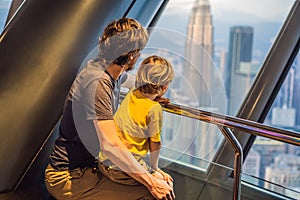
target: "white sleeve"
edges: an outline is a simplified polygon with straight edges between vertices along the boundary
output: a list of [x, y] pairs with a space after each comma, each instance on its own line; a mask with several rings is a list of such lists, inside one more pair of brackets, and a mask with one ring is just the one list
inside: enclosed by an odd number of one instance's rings
[[[124, 72], [123, 74], [125, 75], [124, 77], [126, 76], [126, 78], [123, 82], [123, 79], [122, 82], [121, 86], [126, 88], [130, 89], [134, 88], [135, 84], [135, 76], [132, 74], [128, 73]], [[124, 74], [126, 73], [126, 75]]]

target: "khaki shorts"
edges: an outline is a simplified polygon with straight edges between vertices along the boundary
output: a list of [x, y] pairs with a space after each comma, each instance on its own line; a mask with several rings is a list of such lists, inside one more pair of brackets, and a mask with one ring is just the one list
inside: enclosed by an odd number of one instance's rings
[[[123, 184], [126, 185], [137, 185], [141, 184], [126, 173], [122, 171], [114, 164], [108, 159], [107, 159], [103, 161], [105, 162], [99, 162], [98, 164], [98, 168], [101, 173], [113, 181], [117, 183]], [[151, 174], [152, 173], [154, 172], [144, 159], [141, 157], [136, 157], [137, 160], [142, 167]]]
[[140, 184], [129, 186], [130, 185], [119, 184], [107, 178], [100, 173], [96, 171], [91, 168], [86, 168], [82, 169], [78, 168], [74, 170], [67, 171], [60, 171], [55, 169], [49, 164], [45, 172], [45, 184], [49, 192], [54, 198], [67, 200], [70, 199], [74, 200], [78, 199], [91, 200], [121, 200], [153, 200], [155, 199], [150, 193], [147, 188]]
[[99, 171], [104, 175], [114, 182], [126, 185], [139, 185], [140, 183], [131, 177], [126, 173], [120, 170], [112, 168], [111, 166], [104, 165], [103, 163], [99, 162], [98, 167], [99, 167]]

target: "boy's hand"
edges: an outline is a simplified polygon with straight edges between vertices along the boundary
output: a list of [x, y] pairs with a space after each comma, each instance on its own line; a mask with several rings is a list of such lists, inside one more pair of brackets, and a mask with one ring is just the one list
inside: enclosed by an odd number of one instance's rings
[[155, 100], [156, 101], [160, 103], [170, 103], [170, 100], [168, 98], [160, 97], [156, 97]]
[[158, 169], [157, 172], [159, 172], [163, 177], [163, 178], [168, 184], [170, 186], [173, 188], [173, 178], [171, 176], [160, 169]]

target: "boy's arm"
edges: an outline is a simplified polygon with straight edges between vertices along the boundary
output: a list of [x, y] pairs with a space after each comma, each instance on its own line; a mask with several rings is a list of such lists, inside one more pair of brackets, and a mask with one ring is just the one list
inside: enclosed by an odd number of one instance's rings
[[150, 157], [150, 164], [152, 169], [157, 170], [158, 170], [158, 163], [160, 151], [161, 146], [161, 142], [154, 142], [150, 140], [152, 139], [149, 139], [149, 143]]
[[161, 138], [160, 134], [162, 129], [162, 109], [160, 105], [156, 103], [155, 103], [153, 107], [149, 110], [148, 116], [148, 122], [147, 126], [148, 132], [148, 138], [150, 154], [150, 164], [152, 169], [157, 170], [158, 170], [158, 162], [161, 145]]

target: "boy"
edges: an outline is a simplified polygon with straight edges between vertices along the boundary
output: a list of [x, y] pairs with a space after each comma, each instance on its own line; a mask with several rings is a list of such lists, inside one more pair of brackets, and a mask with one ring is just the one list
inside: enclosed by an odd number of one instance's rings
[[[172, 185], [173, 180], [170, 175], [167, 174], [158, 168], [159, 151], [161, 147], [160, 136], [162, 125], [162, 109], [159, 103], [155, 99], [161, 97], [167, 90], [170, 83], [174, 77], [174, 72], [173, 68], [169, 62], [163, 58], [154, 55], [145, 59], [141, 64], [136, 76], [135, 88], [129, 92], [123, 101], [120, 107], [114, 116], [114, 120], [117, 127], [118, 134], [121, 140], [142, 166], [155, 177], [165, 180], [170, 185]], [[112, 180], [116, 182], [128, 185], [134, 185], [138, 183], [128, 175], [122, 171], [107, 158], [103, 152], [100, 152], [99, 157], [100, 162], [99, 167], [101, 172]], [[144, 158], [148, 152], [150, 149], [150, 166], [145, 162]]]

